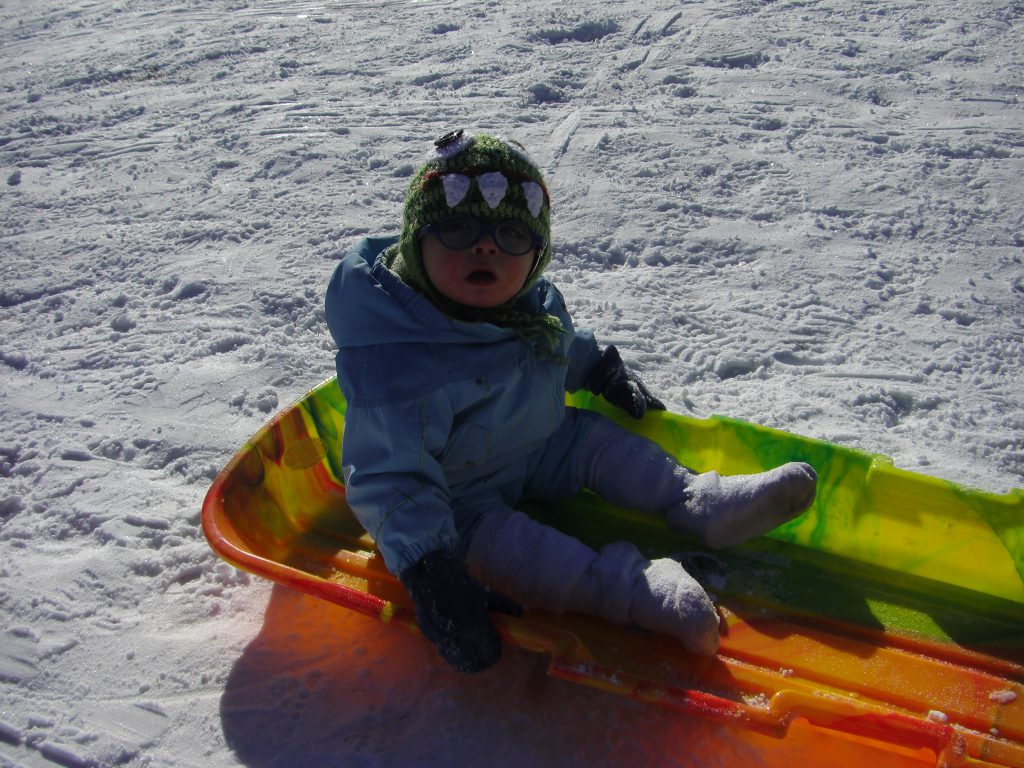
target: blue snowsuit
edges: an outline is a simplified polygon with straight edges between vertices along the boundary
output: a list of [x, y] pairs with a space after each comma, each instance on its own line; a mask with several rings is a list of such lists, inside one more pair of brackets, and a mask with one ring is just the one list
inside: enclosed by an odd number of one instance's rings
[[390, 571], [398, 574], [431, 551], [449, 547], [464, 554], [475, 527], [490, 510], [506, 510], [524, 498], [557, 498], [575, 495], [582, 487], [581, 469], [570, 459], [573, 447], [601, 417], [564, 406], [565, 392], [579, 390], [601, 353], [591, 332], [574, 330], [561, 293], [544, 277], [517, 301], [518, 309], [557, 316], [565, 328], [554, 354], [541, 354], [514, 330], [486, 323], [465, 323], [445, 315], [427, 298], [401, 281], [378, 257], [397, 239], [377, 238], [362, 241], [338, 263], [326, 295], [326, 321], [338, 347], [336, 362], [339, 383], [348, 405], [341, 457], [349, 504], [362, 525], [373, 536]]

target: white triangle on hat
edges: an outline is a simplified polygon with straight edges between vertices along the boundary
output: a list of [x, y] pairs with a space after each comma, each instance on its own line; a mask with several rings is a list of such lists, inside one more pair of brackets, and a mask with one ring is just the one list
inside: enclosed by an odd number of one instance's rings
[[527, 202], [528, 209], [534, 218], [538, 218], [544, 202], [544, 193], [543, 189], [538, 183], [531, 181], [527, 181], [520, 183]]
[[471, 185], [471, 180], [468, 176], [461, 174], [447, 174], [442, 177], [442, 182], [444, 189], [448, 207], [452, 208], [456, 206], [465, 199]]
[[507, 193], [508, 187], [508, 181], [502, 173], [498, 172], [492, 172], [480, 175], [477, 179], [477, 183], [481, 193], [490, 208], [493, 209], [500, 203]]

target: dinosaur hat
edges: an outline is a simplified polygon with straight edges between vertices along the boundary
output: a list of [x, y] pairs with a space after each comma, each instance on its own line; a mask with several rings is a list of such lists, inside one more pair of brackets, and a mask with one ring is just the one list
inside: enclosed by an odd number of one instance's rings
[[413, 175], [404, 200], [402, 231], [396, 254], [392, 256], [390, 267], [407, 283], [424, 292], [441, 305], [445, 303], [430, 283], [423, 265], [420, 249], [420, 234], [423, 227], [459, 214], [470, 215], [487, 222], [511, 220], [524, 224], [541, 242], [532, 270], [518, 295], [522, 295], [537, 282], [551, 258], [550, 235], [550, 202], [547, 188], [540, 170], [518, 143], [506, 139], [459, 130], [438, 138], [424, 165]]

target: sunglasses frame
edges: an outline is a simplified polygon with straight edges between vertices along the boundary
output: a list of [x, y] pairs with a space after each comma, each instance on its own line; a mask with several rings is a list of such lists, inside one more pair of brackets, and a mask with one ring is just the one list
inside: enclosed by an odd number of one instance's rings
[[[545, 240], [515, 219], [505, 219], [495, 222], [487, 222], [469, 214], [463, 214], [449, 217], [439, 222], [423, 226], [419, 232], [420, 236], [427, 234], [432, 234], [436, 236], [443, 246], [452, 250], [463, 250], [474, 247], [485, 234], [489, 234], [497, 247], [504, 253], [513, 256], [520, 256], [528, 254], [533, 250], [542, 251], [545, 245]], [[441, 230], [442, 225], [452, 221], [470, 221], [475, 223], [477, 227], [477, 232], [471, 243], [464, 245], [454, 245], [446, 242]], [[497, 230], [506, 223], [524, 227], [530, 235], [530, 244], [526, 249], [519, 252], [505, 248], [499, 240]]]

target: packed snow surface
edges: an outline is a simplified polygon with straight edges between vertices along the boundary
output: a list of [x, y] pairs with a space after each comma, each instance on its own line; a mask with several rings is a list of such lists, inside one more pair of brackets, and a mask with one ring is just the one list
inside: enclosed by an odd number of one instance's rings
[[335, 262], [361, 235], [394, 231], [405, 185], [435, 137], [460, 126], [521, 139], [546, 171], [554, 200], [555, 257], [549, 273], [565, 293], [577, 322], [618, 347], [673, 410], [700, 416], [720, 413], [889, 455], [898, 466], [998, 492], [1024, 484], [1024, 62], [1024, 6], [1019, 2], [749, 0], [584, 2], [455, 0], [38, 2], [0, 5], [0, 415], [0, 766], [275, 766], [764, 765], [774, 758], [753, 735], [548, 678], [543, 658], [510, 650], [498, 667], [474, 678], [454, 674], [416, 637], [249, 577], [213, 557], [199, 530], [199, 510], [206, 488], [230, 456], [270, 415], [334, 372], [332, 346], [323, 324], [322, 291]]

